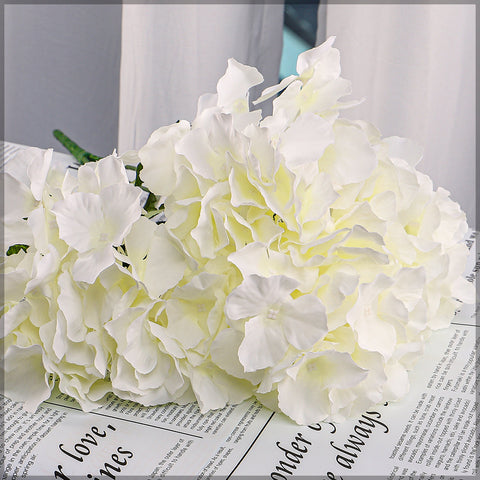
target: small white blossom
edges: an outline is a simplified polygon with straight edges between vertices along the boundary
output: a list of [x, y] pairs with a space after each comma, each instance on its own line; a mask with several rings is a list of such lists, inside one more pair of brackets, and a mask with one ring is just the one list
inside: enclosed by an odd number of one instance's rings
[[140, 199], [141, 191], [129, 184], [123, 165], [120, 160], [112, 157], [108, 157], [99, 161], [94, 170], [89, 164], [82, 166], [79, 170], [78, 187], [80, 191], [75, 191], [55, 204], [52, 210], [56, 216], [60, 238], [79, 253], [78, 258], [74, 265], [73, 274], [75, 280], [93, 283], [100, 273], [115, 262], [113, 247], [120, 245], [134, 223], [140, 216], [141, 212]]
[[265, 278], [254, 274], [246, 278], [243, 283], [232, 292], [227, 299], [226, 310], [227, 317], [234, 322], [245, 319], [244, 327], [245, 331], [244, 338], [239, 347], [238, 353], [240, 361], [244, 367], [246, 372], [250, 372], [273, 366], [283, 358], [290, 344], [298, 350], [308, 350], [327, 333], [325, 310], [320, 300], [312, 295], [304, 295], [294, 299], [290, 295], [298, 285], [296, 281], [284, 276], [276, 276]]

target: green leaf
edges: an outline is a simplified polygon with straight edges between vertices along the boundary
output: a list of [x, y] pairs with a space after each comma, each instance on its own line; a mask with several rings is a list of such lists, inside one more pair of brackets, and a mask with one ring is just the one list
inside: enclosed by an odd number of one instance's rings
[[134, 184], [134, 186], [138, 186], [138, 187], [142, 186], [143, 182], [140, 178], [140, 173], [143, 168], [143, 167], [142, 163], [138, 163], [137, 167], [136, 168], [136, 174]]
[[29, 246], [30, 245], [20, 244], [16, 244], [9, 247], [6, 253], [7, 256], [13, 255], [19, 253], [22, 249], [25, 253], [28, 250]]
[[156, 196], [152, 193], [150, 192], [148, 197], [143, 208], [148, 212], [155, 210], [155, 204], [157, 200]]

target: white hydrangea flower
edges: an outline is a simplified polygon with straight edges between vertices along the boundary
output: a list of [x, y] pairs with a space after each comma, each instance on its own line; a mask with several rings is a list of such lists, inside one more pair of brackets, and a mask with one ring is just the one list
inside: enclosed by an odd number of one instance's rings
[[241, 328], [236, 325], [237, 321], [244, 320], [244, 338], [239, 347], [238, 352], [239, 359], [244, 367], [245, 372], [251, 372], [274, 366], [282, 359], [290, 345], [299, 350], [308, 350], [327, 333], [326, 318], [324, 307], [320, 300], [312, 295], [303, 295], [293, 299], [291, 294], [299, 284], [294, 280], [284, 276], [274, 276], [266, 278], [254, 274], [245, 278], [244, 282], [231, 293], [228, 297], [225, 311], [235, 328]]
[[233, 114], [233, 122], [235, 127], [240, 131], [249, 125], [259, 123], [261, 119], [261, 110], [249, 111], [249, 92], [250, 88], [263, 82], [263, 77], [255, 67], [244, 65], [232, 58], [229, 58], [226, 73], [217, 81], [217, 94], [208, 94], [201, 96], [198, 102], [197, 116], [192, 125], [196, 127], [200, 124], [210, 121], [211, 116], [219, 112], [229, 114]]
[[30, 245], [37, 240], [36, 234], [32, 234], [32, 229], [27, 223], [35, 210], [39, 208], [49, 209], [54, 202], [62, 198], [61, 191], [61, 185], [64, 174], [52, 162], [52, 150], [43, 150], [32, 147], [18, 152], [5, 166], [4, 171], [5, 205], [3, 218], [4, 230], [4, 244], [6, 251], [10, 246], [18, 244]]
[[73, 192], [55, 204], [52, 210], [56, 217], [59, 229], [59, 236], [72, 248], [78, 252], [78, 257], [73, 268], [73, 275], [75, 280], [93, 283], [100, 273], [115, 262], [115, 253], [113, 247], [120, 245], [134, 223], [141, 216], [140, 190], [129, 184], [122, 161], [112, 156], [101, 160], [93, 166], [89, 164], [80, 167], [78, 173], [78, 191]]
[[336, 37], [330, 37], [322, 45], [300, 54], [297, 61], [297, 70], [298, 76], [292, 75], [281, 81], [279, 85], [267, 88], [259, 99], [253, 103], [256, 104], [264, 101], [282, 91], [282, 94], [273, 101], [273, 115], [263, 120], [262, 124], [270, 129], [273, 134], [278, 134], [301, 114], [309, 112], [322, 116], [332, 123], [339, 115], [339, 109], [350, 107], [358, 104], [360, 102], [340, 103], [339, 99], [351, 93], [351, 82], [340, 77], [340, 52], [332, 46]]
[[353, 388], [365, 378], [367, 372], [358, 366], [347, 353], [332, 351], [326, 351], [315, 353], [308, 353], [298, 362], [287, 370], [287, 375], [278, 385], [278, 405], [281, 410], [298, 423], [304, 425], [324, 420], [331, 417], [331, 411], [335, 406], [330, 397], [332, 390]]
[[42, 360], [42, 348], [38, 345], [24, 346], [11, 345], [6, 352], [3, 360], [5, 376], [4, 390], [4, 394], [15, 401], [23, 401], [25, 409], [29, 411], [35, 411], [39, 404], [50, 397], [51, 387], [48, 374], [45, 370]]
[[186, 266], [185, 258], [174, 240], [168, 233], [164, 225], [158, 225], [141, 216], [132, 226], [124, 241], [126, 253], [125, 261], [131, 264], [133, 277], [142, 282], [152, 298], [157, 298], [178, 283], [183, 277]]
[[159, 307], [157, 303], [150, 300], [139, 302], [138, 298], [134, 297], [135, 306], [128, 304], [126, 309], [121, 301], [122, 308], [115, 309], [113, 318], [105, 324], [105, 328], [115, 341], [117, 346], [112, 361], [110, 374], [112, 390], [120, 397], [139, 402], [145, 405], [152, 405], [174, 401], [185, 392], [189, 384], [180, 372], [177, 360], [167, 353], [155, 333], [155, 318]]
[[[255, 104], [277, 94], [271, 116], [262, 120], [260, 110], [249, 111], [249, 89], [263, 81], [259, 71], [231, 59], [215, 93], [199, 99], [197, 118], [157, 129], [140, 151], [110, 156], [63, 175], [51, 167], [51, 151], [28, 150], [8, 165], [5, 180], [6, 195], [4, 277], [8, 282], [3, 313], [7, 393], [16, 399], [27, 399], [31, 409], [48, 396], [54, 380], [86, 410], [99, 406], [108, 392], [145, 404], [197, 401], [203, 413], [254, 396], [302, 424], [325, 420], [342, 421], [380, 402], [400, 399], [409, 391], [408, 372], [420, 357], [431, 331], [448, 326], [459, 301], [473, 302], [473, 286], [462, 278], [468, 251], [462, 242], [467, 230], [465, 215], [444, 189], [434, 190], [432, 181], [416, 169], [423, 152], [413, 142], [397, 137], [382, 139], [380, 132], [367, 122], [340, 119], [340, 110], [356, 103], [340, 101], [352, 88], [340, 75], [340, 57], [330, 37], [323, 45], [299, 55], [296, 74], [267, 89]], [[142, 211], [141, 202], [146, 193], [131, 185], [124, 166], [137, 170], [137, 177], [154, 195]], [[32, 387], [15, 385], [14, 375], [27, 375]], [[145, 217], [153, 201], [159, 224]]]
[[190, 129], [190, 124], [185, 121], [181, 121], [172, 125], [161, 128], [152, 133], [146, 144], [138, 151], [138, 159], [141, 163], [143, 167], [140, 176], [145, 185], [153, 193], [160, 196], [167, 196], [171, 194], [176, 186], [178, 165], [181, 161], [179, 154], [174, 150], [177, 143]]
[[203, 414], [210, 410], [224, 407], [228, 404], [237, 404], [249, 398], [253, 395], [254, 391], [252, 384], [246, 380], [236, 378], [228, 374], [213, 363], [208, 363], [195, 367], [190, 366], [186, 367], [196, 399]]

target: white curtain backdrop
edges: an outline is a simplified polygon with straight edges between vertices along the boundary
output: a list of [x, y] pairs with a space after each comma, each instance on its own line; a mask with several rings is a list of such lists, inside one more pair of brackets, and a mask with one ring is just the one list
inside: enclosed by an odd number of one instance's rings
[[474, 227], [475, 211], [475, 131], [475, 32], [475, 5], [392, 5], [328, 4], [326, 10], [326, 36], [336, 35], [335, 46], [341, 51], [342, 75], [353, 82], [353, 98], [367, 98], [362, 105], [344, 113], [347, 117], [369, 120], [379, 128], [384, 136], [396, 135], [411, 138], [424, 147], [424, 157], [418, 168], [432, 177], [434, 185], [446, 188], [467, 213], [470, 225]]
[[202, 93], [215, 93], [217, 80], [225, 73], [228, 58], [232, 57], [240, 62], [257, 67], [264, 76], [266, 86], [277, 83], [282, 47], [283, 5], [256, 3], [247, 4], [133, 4], [123, 5], [122, 30], [122, 49], [120, 83], [119, 134], [119, 151], [141, 147], [155, 129], [175, 122], [180, 119], [193, 120], [196, 112], [198, 98]]

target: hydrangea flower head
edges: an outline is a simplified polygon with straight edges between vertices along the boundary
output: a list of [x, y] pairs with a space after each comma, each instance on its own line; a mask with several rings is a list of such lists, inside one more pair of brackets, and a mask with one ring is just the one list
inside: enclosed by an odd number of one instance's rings
[[[274, 96], [272, 116], [262, 118], [260, 110], [250, 110], [249, 89], [264, 80], [257, 70], [231, 59], [215, 93], [200, 97], [196, 119], [158, 128], [138, 152], [109, 156], [64, 176], [50, 166], [52, 151], [29, 150], [21, 154], [6, 174], [7, 213], [4, 219], [7, 245], [3, 261], [7, 286], [3, 315], [4, 329], [6, 394], [33, 409], [48, 397], [54, 383], [87, 410], [102, 404], [108, 392], [144, 404], [197, 401], [203, 412], [253, 397], [302, 424], [326, 420], [341, 421], [378, 403], [402, 398], [409, 390], [408, 374], [422, 354], [431, 332], [448, 326], [460, 301], [473, 302], [473, 288], [462, 276], [468, 252], [463, 240], [468, 228], [464, 213], [443, 188], [434, 189], [430, 178], [417, 170], [422, 150], [411, 141], [397, 137], [383, 138], [376, 128], [365, 122], [342, 119], [341, 110], [359, 103], [342, 101], [351, 90], [350, 82], [340, 76], [340, 56], [331, 39], [298, 57], [297, 74], [265, 90], [254, 106]], [[134, 186], [130, 183], [125, 168], [135, 170]], [[29, 379], [28, 384], [15, 382], [19, 376]]]

